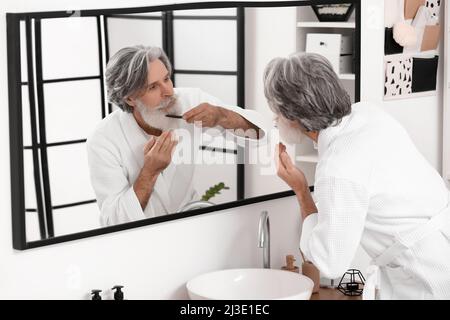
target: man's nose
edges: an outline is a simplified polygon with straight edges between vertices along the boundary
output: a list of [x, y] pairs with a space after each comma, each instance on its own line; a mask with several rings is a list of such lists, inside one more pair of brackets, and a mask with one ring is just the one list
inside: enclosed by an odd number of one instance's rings
[[171, 83], [172, 82], [167, 82], [169, 83], [164, 83], [162, 86], [162, 90], [161, 92], [163, 96], [169, 96], [173, 95], [173, 87]]

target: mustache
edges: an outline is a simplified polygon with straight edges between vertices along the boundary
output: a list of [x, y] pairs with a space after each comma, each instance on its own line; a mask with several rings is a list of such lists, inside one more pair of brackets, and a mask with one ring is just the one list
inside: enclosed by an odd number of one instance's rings
[[176, 94], [175, 94], [171, 96], [162, 101], [158, 107], [157, 106], [156, 110], [159, 110], [171, 107], [175, 102], [176, 102], [177, 98]]

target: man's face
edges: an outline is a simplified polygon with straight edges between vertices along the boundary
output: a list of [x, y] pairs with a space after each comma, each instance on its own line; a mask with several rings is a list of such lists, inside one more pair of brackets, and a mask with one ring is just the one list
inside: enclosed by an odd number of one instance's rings
[[174, 94], [173, 84], [168, 71], [164, 64], [158, 59], [149, 64], [147, 84], [145, 88], [139, 92], [139, 94], [130, 101], [134, 107], [140, 114], [145, 122], [152, 127], [164, 130], [174, 129], [178, 127], [179, 120], [165, 117], [168, 114], [178, 114], [182, 111], [176, 102], [176, 97]]
[[140, 94], [137, 98], [150, 109], [156, 109], [162, 106], [166, 100], [174, 95], [174, 90], [172, 81], [171, 81], [169, 72], [163, 63], [158, 59], [150, 63], [148, 69], [147, 85], [140, 93]]
[[289, 144], [300, 144], [304, 141], [305, 135], [300, 128], [300, 126], [294, 121], [289, 120], [285, 118], [281, 115], [275, 115], [274, 120], [278, 128], [281, 139], [285, 142]]

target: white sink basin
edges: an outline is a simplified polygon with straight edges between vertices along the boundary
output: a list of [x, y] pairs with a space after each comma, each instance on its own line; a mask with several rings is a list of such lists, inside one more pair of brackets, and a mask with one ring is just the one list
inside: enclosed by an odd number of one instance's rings
[[227, 270], [217, 271], [201, 275], [189, 281], [186, 285], [190, 299], [195, 300], [295, 300], [306, 300], [310, 299], [314, 285], [312, 280], [305, 276], [300, 274], [287, 271], [271, 269], [233, 269]]

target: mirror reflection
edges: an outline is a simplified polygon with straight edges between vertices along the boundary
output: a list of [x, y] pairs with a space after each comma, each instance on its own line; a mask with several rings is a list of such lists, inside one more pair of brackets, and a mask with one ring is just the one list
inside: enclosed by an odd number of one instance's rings
[[184, 211], [198, 207], [215, 205], [210, 200], [217, 193], [228, 188], [223, 182], [214, 183], [214, 175], [204, 178], [211, 183], [211, 188], [202, 195], [195, 189], [196, 166], [208, 165], [207, 159], [203, 159], [203, 147], [211, 148], [210, 144], [203, 142], [203, 133], [220, 136], [225, 129], [227, 138], [233, 144], [240, 139], [258, 140], [264, 136], [264, 122], [257, 112], [238, 107], [228, 106], [215, 97], [198, 88], [174, 88], [172, 80], [172, 66], [165, 52], [159, 47], [139, 46], [121, 48], [110, 60], [106, 69], [106, 80], [108, 101], [120, 108], [103, 119], [87, 142], [90, 175], [101, 213], [101, 223], [105, 226]]
[[[355, 32], [353, 14], [343, 29], [320, 26], [312, 7], [240, 8], [181, 10], [147, 13], [40, 19], [21, 22], [22, 105], [26, 241], [33, 241], [121, 224], [132, 221], [169, 215], [181, 215], [192, 210], [291, 190], [278, 176], [274, 160], [275, 146], [280, 140], [278, 131], [274, 126], [274, 118], [264, 95], [263, 78], [264, 69], [273, 58], [301, 51], [308, 51], [307, 42], [310, 34], [326, 33], [353, 37]], [[289, 153], [313, 186], [317, 149], [309, 139], [288, 146]], [[335, 70], [354, 103], [355, 99], [355, 69]], [[301, 27], [304, 22], [313, 24]]]

